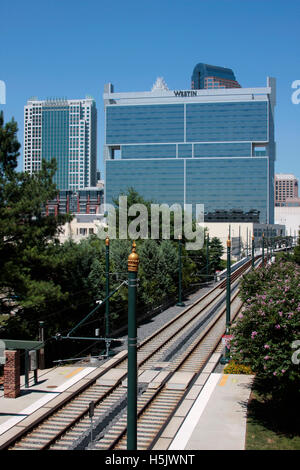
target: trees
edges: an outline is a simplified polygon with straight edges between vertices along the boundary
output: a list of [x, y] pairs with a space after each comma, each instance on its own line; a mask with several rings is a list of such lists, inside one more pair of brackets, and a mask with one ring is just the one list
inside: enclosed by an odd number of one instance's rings
[[177, 251], [172, 242], [168, 240], [164, 240], [160, 245], [154, 240], [149, 239], [142, 242], [139, 246], [140, 268], [139, 266], [140, 292], [142, 303], [146, 306], [157, 306], [165, 299], [174, 295], [176, 291], [176, 284], [175, 276], [178, 276], [178, 256]]
[[[0, 304], [1, 313], [11, 313], [12, 305], [17, 314], [10, 317], [1, 333], [1, 337], [11, 337], [21, 339], [37, 339], [38, 321], [44, 320], [48, 338], [58, 333], [66, 334], [95, 308], [97, 300], [105, 299], [105, 241], [95, 236], [77, 243], [70, 241], [60, 245], [56, 237], [62, 224], [71, 219], [69, 215], [45, 216], [43, 211], [46, 201], [55, 197], [57, 190], [52, 181], [56, 166], [55, 161], [49, 162], [43, 161], [41, 169], [32, 176], [27, 173], [16, 171], [20, 145], [16, 140], [17, 124], [13, 121], [5, 125], [1, 114], [0, 123]], [[176, 300], [178, 285], [178, 239], [174, 240], [174, 214], [171, 213], [170, 228], [170, 239], [162, 239], [162, 216], [158, 219], [160, 239], [137, 239], [137, 249], [140, 259], [138, 300], [139, 312], [148, 311], [162, 304], [167, 298]], [[110, 287], [112, 292], [127, 278], [127, 261], [131, 248], [131, 239], [111, 239], [110, 244]], [[205, 268], [204, 251], [188, 252], [183, 245], [182, 256], [182, 284], [184, 289], [201, 279], [196, 274]], [[125, 325], [127, 318], [127, 290], [125, 285], [110, 298], [110, 319], [116, 327]], [[104, 308], [100, 307], [96, 314], [80, 327], [79, 336], [93, 336], [93, 328], [104, 327]], [[148, 211], [148, 236], [151, 237], [151, 202], [145, 200], [131, 188], [128, 193], [128, 206], [139, 203], [144, 205]], [[134, 220], [136, 216], [128, 216], [127, 226]], [[103, 328], [100, 334], [105, 334]]]
[[60, 227], [70, 217], [61, 215], [45, 217], [43, 213], [43, 207], [48, 199], [53, 198], [58, 191], [52, 181], [56, 166], [55, 161], [47, 162], [43, 161], [41, 170], [32, 176], [28, 173], [16, 171], [20, 145], [17, 140], [17, 125], [15, 121], [4, 124], [3, 112], [0, 116], [0, 308], [2, 313], [11, 311], [12, 301], [17, 301], [19, 309], [28, 308], [34, 308], [38, 309], [49, 300], [63, 298], [63, 294], [58, 283], [44, 277], [42, 273], [57, 262], [53, 256], [52, 244], [56, 243], [55, 237]]
[[223, 246], [221, 242], [217, 237], [214, 237], [210, 240], [209, 245], [209, 256], [210, 268], [213, 273], [217, 270], [222, 268], [221, 267], [221, 258], [224, 251], [224, 250]]

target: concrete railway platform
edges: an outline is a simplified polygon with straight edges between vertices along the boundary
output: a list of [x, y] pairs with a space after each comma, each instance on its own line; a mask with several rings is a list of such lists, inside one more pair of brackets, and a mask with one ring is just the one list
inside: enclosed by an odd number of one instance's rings
[[[184, 399], [153, 448], [153, 450], [166, 450], [170, 451], [187, 450], [243, 450], [245, 446], [247, 403], [250, 395], [253, 376], [245, 375], [223, 375], [223, 367], [218, 364], [219, 354], [216, 354], [204, 369], [187, 393]], [[32, 378], [29, 384], [29, 388], [24, 388], [24, 376], [21, 377], [21, 395], [17, 398], [4, 398], [3, 390], [0, 390], [0, 450], [7, 441], [17, 435], [37, 417], [62, 401], [73, 391], [80, 388], [83, 382], [99, 374], [99, 367], [93, 367], [89, 365], [60, 366], [55, 368], [39, 371], [38, 383], [34, 386]], [[104, 369], [116, 359], [118, 355], [100, 365]]]

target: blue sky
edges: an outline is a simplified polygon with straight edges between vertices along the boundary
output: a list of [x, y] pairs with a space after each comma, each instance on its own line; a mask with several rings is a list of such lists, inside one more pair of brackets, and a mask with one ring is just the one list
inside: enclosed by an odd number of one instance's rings
[[[16, 0], [2, 2], [0, 10], [1, 37], [0, 48], [0, 79], [6, 82], [6, 104], [0, 106], [4, 111], [6, 121], [14, 117], [19, 126], [19, 140], [23, 144], [23, 118], [24, 106], [30, 96], [37, 96], [42, 100], [50, 97], [83, 98], [89, 94], [95, 98], [98, 111], [98, 168], [103, 170], [103, 86], [110, 81], [118, 92], [150, 90], [157, 77], [162, 75], [170, 89], [190, 89], [190, 81], [193, 67], [200, 62], [232, 68], [240, 84], [245, 87], [265, 86], [267, 76], [277, 77], [277, 104], [275, 117], [277, 150], [276, 172], [293, 173], [300, 179], [300, 105], [293, 104], [291, 100], [293, 80], [300, 80], [300, 1], [277, 0], [157, 0], [147, 1], [57, 0]], [[18, 168], [22, 169], [22, 154]]]

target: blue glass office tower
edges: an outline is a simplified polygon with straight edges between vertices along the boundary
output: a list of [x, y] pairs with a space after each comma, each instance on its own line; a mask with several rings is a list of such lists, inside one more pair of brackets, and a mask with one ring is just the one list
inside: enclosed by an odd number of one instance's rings
[[243, 220], [265, 223], [274, 223], [274, 167], [275, 153], [274, 130], [275, 79], [269, 77], [265, 88], [232, 88], [189, 90], [169, 90], [162, 79], [158, 79], [150, 92], [115, 93], [111, 84], [105, 85], [104, 95], [105, 113], [105, 202], [110, 203], [131, 186], [145, 198], [160, 203], [174, 204], [204, 204], [205, 220], [218, 221]]
[[222, 67], [199, 63], [194, 68], [191, 80], [191, 88], [194, 89], [226, 88], [239, 88], [240, 84], [236, 80], [234, 73], [231, 69]]

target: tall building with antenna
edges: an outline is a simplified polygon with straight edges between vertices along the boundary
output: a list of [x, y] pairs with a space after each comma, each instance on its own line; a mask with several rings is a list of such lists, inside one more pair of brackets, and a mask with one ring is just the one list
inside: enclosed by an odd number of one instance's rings
[[32, 174], [40, 169], [42, 160], [50, 161], [52, 157], [56, 159], [57, 169], [54, 180], [59, 190], [77, 190], [96, 186], [97, 142], [97, 112], [94, 99], [90, 96], [83, 99], [68, 100], [63, 98], [42, 100], [33, 97], [27, 101], [27, 104], [24, 108], [24, 149], [23, 170]]

